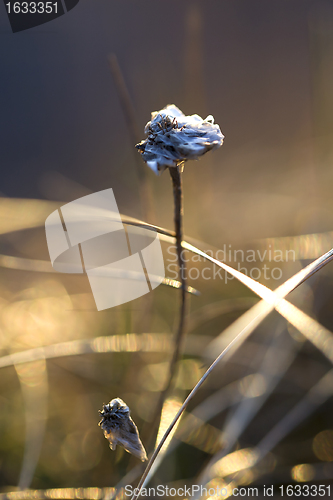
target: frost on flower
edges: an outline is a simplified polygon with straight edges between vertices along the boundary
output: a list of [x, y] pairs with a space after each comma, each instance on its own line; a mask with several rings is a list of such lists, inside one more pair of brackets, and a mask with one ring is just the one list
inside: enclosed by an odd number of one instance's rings
[[147, 164], [156, 174], [160, 174], [168, 167], [175, 167], [180, 163], [192, 159], [197, 159], [208, 151], [219, 148], [223, 143], [224, 138], [218, 125], [214, 123], [214, 118], [210, 115], [204, 120], [198, 115], [185, 116], [175, 105], [169, 105], [157, 112], [151, 113], [151, 121], [148, 122], [145, 128], [147, 138], [135, 146], [142, 155], [144, 160]]

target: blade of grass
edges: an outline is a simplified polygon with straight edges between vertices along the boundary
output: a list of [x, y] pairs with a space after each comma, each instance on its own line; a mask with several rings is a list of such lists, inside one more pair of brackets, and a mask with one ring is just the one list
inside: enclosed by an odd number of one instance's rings
[[[34, 361], [48, 359], [79, 355], [88, 353], [125, 352], [172, 352], [172, 340], [169, 333], [164, 334], [156, 333], [154, 334], [150, 333], [148, 334], [128, 334], [105, 336], [89, 339], [70, 341], [44, 346], [14, 353], [0, 357], [0, 368], [26, 363]], [[207, 335], [192, 335], [193, 342], [185, 344], [185, 353], [199, 355], [207, 341]], [[193, 345], [198, 347], [194, 350]]]

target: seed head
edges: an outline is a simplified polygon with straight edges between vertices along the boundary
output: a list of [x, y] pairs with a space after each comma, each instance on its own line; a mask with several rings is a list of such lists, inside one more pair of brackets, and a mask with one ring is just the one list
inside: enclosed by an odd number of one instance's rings
[[158, 175], [168, 167], [177, 167], [178, 164], [191, 159], [197, 159], [208, 151], [219, 148], [223, 143], [224, 136], [222, 134], [218, 125], [214, 123], [214, 118], [210, 115], [204, 120], [198, 115], [185, 116], [179, 108], [172, 104], [167, 106], [161, 110], [151, 114], [151, 121], [148, 122], [145, 128], [147, 138], [135, 146], [142, 155], [144, 160], [151, 169]]
[[105, 438], [109, 441], [110, 450], [115, 450], [117, 445], [122, 446], [125, 450], [138, 458], [142, 461], [147, 461], [147, 456], [144, 447], [140, 439], [138, 430], [130, 415], [130, 409], [123, 400], [119, 398], [115, 398], [108, 403], [103, 405], [103, 409], [98, 411], [102, 417], [98, 425], [103, 429]]

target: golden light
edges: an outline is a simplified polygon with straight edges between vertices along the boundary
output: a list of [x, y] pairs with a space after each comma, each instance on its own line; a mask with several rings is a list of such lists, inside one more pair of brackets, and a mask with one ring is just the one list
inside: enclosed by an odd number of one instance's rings
[[147, 365], [141, 370], [139, 378], [140, 380], [140, 386], [145, 390], [153, 392], [161, 392], [165, 387], [167, 381], [169, 364], [168, 362], [161, 362]]
[[225, 499], [233, 495], [233, 489], [236, 485], [232, 482], [228, 483], [219, 478], [215, 478], [210, 481], [204, 486], [208, 491], [211, 489], [215, 490], [216, 492], [214, 495], [208, 496], [206, 500], [218, 500]]
[[14, 491], [0, 494], [0, 500], [23, 500], [66, 499], [81, 499], [94, 500], [103, 499], [105, 500], [113, 498], [116, 492], [115, 488], [110, 487], [100, 488], [96, 487], [76, 488], [72, 488], [59, 488], [40, 490], [34, 490]]
[[298, 482], [307, 482], [312, 480], [315, 476], [315, 470], [313, 466], [309, 464], [301, 464], [294, 466], [291, 470], [291, 475], [292, 479]]
[[[146, 365], [142, 370], [140, 374], [140, 384], [146, 391], [159, 392], [163, 390], [167, 381], [169, 366], [169, 362], [162, 362]], [[179, 361], [179, 367], [175, 387], [187, 390], [192, 389], [201, 377], [203, 373], [200, 363], [196, 360], [190, 359]]]
[[[170, 424], [182, 405], [182, 401], [178, 399], [175, 398], [171, 399], [167, 399], [163, 406], [159, 428], [156, 440], [155, 448], [158, 445]], [[177, 423], [173, 428], [169, 436], [163, 446], [161, 452], [167, 448], [179, 424], [179, 419]]]
[[316, 456], [321, 460], [327, 462], [333, 461], [333, 430], [329, 429], [321, 432], [316, 435], [313, 441], [313, 450]]
[[[205, 422], [192, 414], [186, 414], [186, 426], [182, 427], [178, 437], [182, 441], [207, 453], [214, 454], [222, 447], [223, 441], [223, 435], [220, 430], [210, 424]], [[189, 431], [186, 428], [195, 428]]]
[[10, 346], [1, 346], [9, 348], [11, 352], [47, 345], [62, 340], [80, 337], [87, 327], [80, 316], [73, 311], [71, 299], [63, 285], [52, 280], [44, 282], [38, 283], [34, 286], [21, 292], [19, 297], [14, 301], [9, 302], [1, 309], [1, 321], [7, 338], [5, 340]]
[[229, 454], [216, 462], [212, 468], [212, 474], [215, 476], [219, 476], [224, 477], [228, 475], [253, 466], [255, 465], [258, 459], [258, 454], [254, 449], [249, 448], [247, 449], [242, 449]]
[[290, 261], [305, 259], [315, 259], [332, 248], [333, 244], [333, 232], [305, 234], [296, 236], [271, 238], [259, 241], [262, 245], [262, 250], [266, 249], [268, 253], [269, 251], [274, 255], [275, 250], [279, 251], [283, 256], [288, 256], [288, 251], [290, 254]]
[[192, 359], [186, 359], [179, 362], [179, 367], [178, 374], [176, 382], [176, 387], [182, 389], [188, 390], [192, 389], [201, 377], [204, 371], [202, 368], [202, 363], [196, 360]]

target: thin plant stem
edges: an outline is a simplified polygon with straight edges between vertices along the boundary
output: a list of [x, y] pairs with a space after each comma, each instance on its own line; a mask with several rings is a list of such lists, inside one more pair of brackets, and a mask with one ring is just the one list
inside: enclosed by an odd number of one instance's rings
[[174, 220], [176, 239], [176, 246], [179, 269], [179, 279], [181, 283], [181, 296], [180, 315], [177, 332], [175, 339], [173, 356], [170, 363], [169, 372], [169, 378], [166, 387], [163, 392], [164, 399], [171, 385], [175, 370], [180, 354], [184, 338], [185, 328], [186, 302], [186, 263], [184, 257], [184, 251], [182, 247], [183, 235], [183, 204], [182, 181], [182, 171], [183, 165], [181, 164], [174, 168], [169, 168], [170, 174], [172, 180], [174, 200]]
[[186, 303], [186, 263], [183, 254], [184, 250], [182, 246], [183, 240], [183, 205], [182, 178], [183, 162], [176, 167], [169, 168], [173, 188], [174, 206], [174, 224], [175, 230], [176, 248], [178, 260], [179, 272], [179, 280], [181, 284], [181, 292], [180, 313], [177, 331], [175, 336], [173, 353], [170, 363], [168, 376], [165, 388], [161, 393], [156, 408], [153, 422], [157, 421], [161, 414], [163, 406], [176, 375], [176, 368], [180, 355], [183, 343], [185, 331]]

